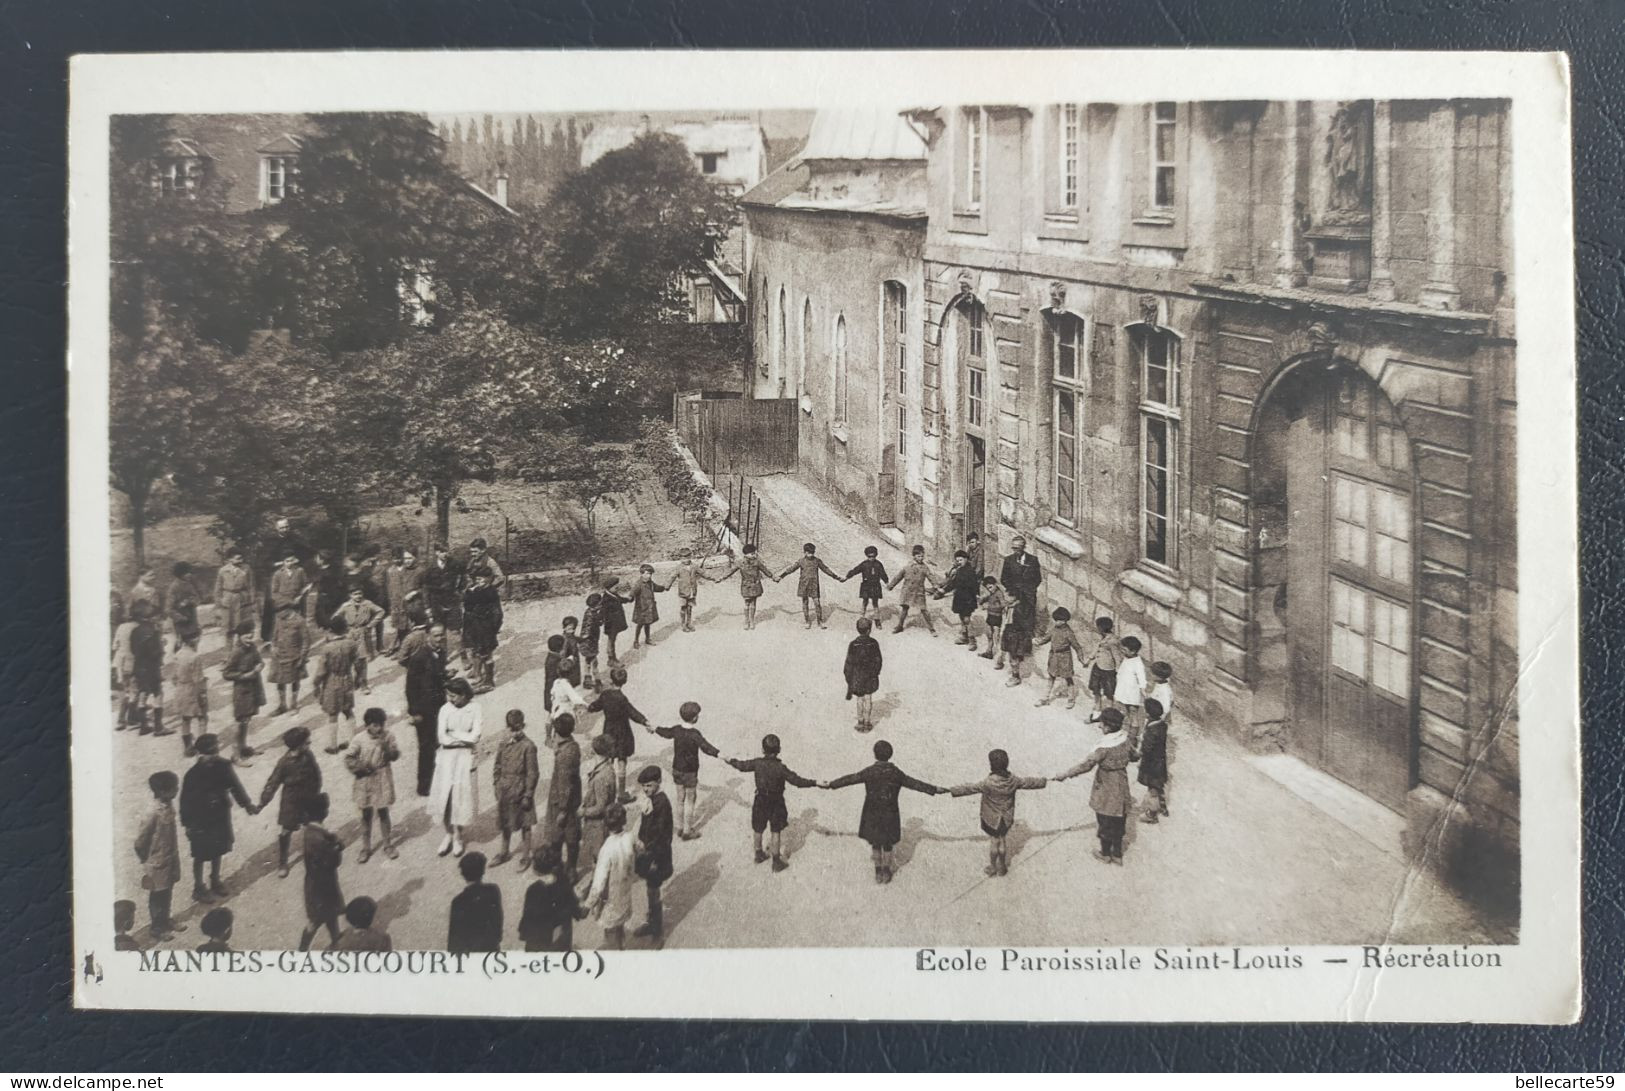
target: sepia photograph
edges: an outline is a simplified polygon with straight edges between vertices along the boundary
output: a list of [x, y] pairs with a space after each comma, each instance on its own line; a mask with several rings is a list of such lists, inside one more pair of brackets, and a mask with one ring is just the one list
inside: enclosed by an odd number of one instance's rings
[[[607, 978], [591, 1014], [622, 1015], [629, 970], [713, 990], [699, 957], [738, 955], [768, 995], [799, 980], [773, 953], [887, 961], [882, 992], [1087, 977], [1091, 994], [1128, 976], [1149, 996], [1219, 989], [1209, 970], [1265, 991], [1300, 970], [1345, 1018], [1377, 1018], [1377, 978], [1413, 972], [1404, 991], [1498, 992], [1520, 1018], [1574, 1018], [1577, 740], [1573, 535], [1541, 536], [1575, 487], [1560, 447], [1531, 492], [1530, 439], [1572, 441], [1573, 358], [1529, 349], [1531, 298], [1573, 300], [1563, 265], [1520, 279], [1542, 194], [1514, 186], [1532, 123], [1566, 96], [1561, 67], [1532, 106], [1515, 80], [1468, 79], [1452, 94], [1385, 77], [1228, 85], [1242, 55], [1213, 54], [1206, 87], [1004, 70], [966, 86], [893, 77], [881, 94], [794, 95], [781, 81], [733, 79], [689, 109], [657, 79], [581, 105], [552, 93], [402, 95], [398, 105], [217, 109], [200, 72], [190, 110], [99, 104], [97, 250], [74, 249], [75, 329], [96, 326], [94, 379], [74, 362], [75, 544], [95, 539], [96, 565], [76, 559], [73, 747], [79, 948], [92, 1007], [104, 964], [123, 973], [120, 1006], [206, 1006], [325, 1011], [350, 989], [400, 993], [375, 1010], [454, 1014], [436, 976]], [[1028, 1018], [1111, 1018], [1097, 995]], [[1561, 797], [1535, 836], [1526, 803]], [[1251, 1017], [1213, 993], [1206, 1018]], [[1010, 1017], [970, 1005], [937, 1018]]]

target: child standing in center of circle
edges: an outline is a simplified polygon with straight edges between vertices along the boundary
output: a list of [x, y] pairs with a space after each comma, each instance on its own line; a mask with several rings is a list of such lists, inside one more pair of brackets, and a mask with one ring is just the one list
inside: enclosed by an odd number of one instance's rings
[[867, 732], [873, 728], [873, 695], [878, 689], [883, 663], [883, 656], [879, 644], [871, 635], [873, 620], [865, 616], [857, 619], [856, 628], [858, 636], [849, 643], [843, 672], [847, 685], [847, 699], [857, 698], [857, 732]]

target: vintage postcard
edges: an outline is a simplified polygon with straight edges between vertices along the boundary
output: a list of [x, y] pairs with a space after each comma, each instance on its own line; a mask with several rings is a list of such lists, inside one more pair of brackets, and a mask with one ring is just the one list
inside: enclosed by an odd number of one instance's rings
[[71, 70], [72, 728], [76, 1002], [88, 1008], [514, 1016], [1048, 1020], [1573, 1022], [1579, 1007], [1579, 762], [1574, 349], [1567, 64], [1559, 55], [995, 51], [884, 53], [530, 52], [85, 56]]

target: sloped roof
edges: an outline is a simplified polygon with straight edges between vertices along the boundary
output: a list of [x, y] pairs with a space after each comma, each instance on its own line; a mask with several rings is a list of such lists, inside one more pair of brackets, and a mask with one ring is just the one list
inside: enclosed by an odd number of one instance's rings
[[302, 149], [302, 141], [298, 136], [285, 132], [278, 135], [257, 150], [262, 154], [298, 154]]
[[807, 184], [810, 171], [800, 159], [793, 159], [772, 172], [739, 198], [743, 204], [773, 206], [801, 190]]
[[815, 117], [805, 146], [800, 153], [799, 159], [884, 160], [924, 160], [926, 150], [923, 141], [897, 112], [884, 109], [842, 108], [819, 110]]

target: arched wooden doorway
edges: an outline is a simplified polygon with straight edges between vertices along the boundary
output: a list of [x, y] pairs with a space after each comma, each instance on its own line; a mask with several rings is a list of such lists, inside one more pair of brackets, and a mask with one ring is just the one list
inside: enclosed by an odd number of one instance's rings
[[1416, 718], [1416, 583], [1415, 484], [1410, 441], [1388, 398], [1372, 380], [1352, 365], [1324, 358], [1287, 369], [1266, 393], [1255, 419], [1253, 481], [1258, 693], [1281, 702], [1290, 750], [1397, 811], [1415, 782]]

